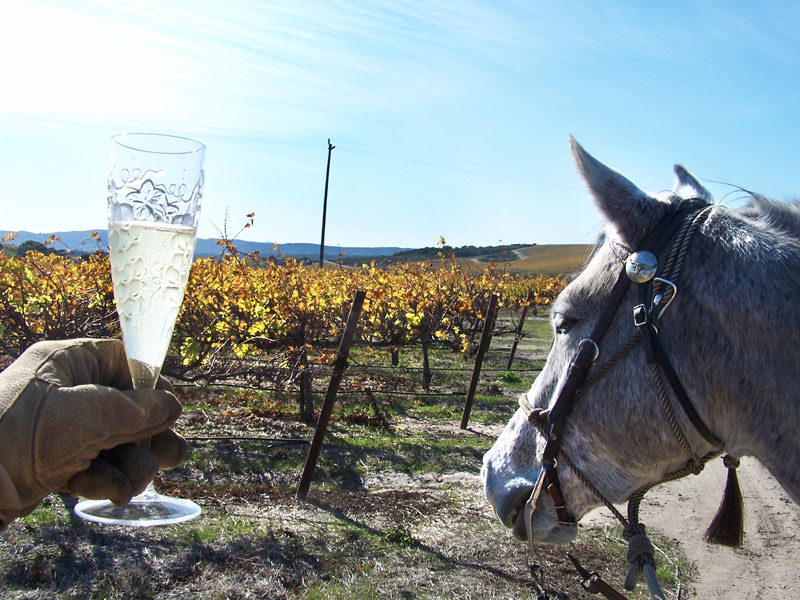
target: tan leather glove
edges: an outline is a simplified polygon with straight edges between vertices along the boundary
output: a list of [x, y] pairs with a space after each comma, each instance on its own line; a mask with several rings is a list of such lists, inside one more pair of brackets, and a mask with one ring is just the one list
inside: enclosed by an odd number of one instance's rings
[[[59, 490], [89, 498], [109, 498], [116, 504], [123, 504], [143, 490], [159, 468], [174, 468], [184, 459], [187, 449], [186, 442], [169, 429], [181, 413], [181, 407], [165, 378], [161, 378], [157, 390], [133, 390], [123, 345], [119, 340], [82, 339], [76, 340], [38, 342], [29, 348], [0, 375], [0, 532], [14, 519], [29, 514], [47, 494]], [[152, 437], [150, 452], [131, 442]]]

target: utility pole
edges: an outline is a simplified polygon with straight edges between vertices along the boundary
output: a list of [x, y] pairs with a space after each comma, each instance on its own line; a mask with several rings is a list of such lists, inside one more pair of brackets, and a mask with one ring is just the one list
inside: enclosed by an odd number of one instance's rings
[[323, 268], [325, 241], [325, 231], [327, 207], [327, 202], [329, 179], [331, 157], [331, 153], [335, 146], [331, 145], [330, 139], [328, 139], [328, 154], [326, 174], [322, 220], [322, 228], [320, 248], [319, 267]]

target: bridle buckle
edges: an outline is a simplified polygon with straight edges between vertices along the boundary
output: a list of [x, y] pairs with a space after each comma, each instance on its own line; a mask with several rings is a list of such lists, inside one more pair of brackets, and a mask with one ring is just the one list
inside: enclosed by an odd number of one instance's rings
[[638, 328], [642, 327], [648, 323], [648, 313], [645, 304], [639, 304], [633, 307], [633, 311], [634, 325]]

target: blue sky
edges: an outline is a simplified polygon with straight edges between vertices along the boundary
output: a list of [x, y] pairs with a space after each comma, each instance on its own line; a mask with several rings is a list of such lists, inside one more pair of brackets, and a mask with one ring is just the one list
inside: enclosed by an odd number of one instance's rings
[[793, 2], [652, 2], [423, 0], [411, 2], [369, 1], [70, 1], [4, 0], [0, 8], [0, 198], [3, 206], [0, 229], [50, 230], [105, 229], [105, 182], [109, 137], [121, 131], [154, 131], [195, 137], [208, 145], [201, 237], [212, 237], [224, 226], [233, 235], [253, 211], [256, 223], [240, 237], [256, 241], [319, 242], [328, 137], [333, 144], [326, 243], [345, 246], [431, 246], [443, 235], [450, 244], [592, 243], [601, 225], [569, 156], [567, 138], [571, 132], [592, 154], [650, 192], [671, 188], [673, 163], [681, 163], [707, 184], [717, 199], [735, 204], [740, 196], [723, 181], [785, 200], [799, 192], [798, 111], [800, 104], [800, 4]]

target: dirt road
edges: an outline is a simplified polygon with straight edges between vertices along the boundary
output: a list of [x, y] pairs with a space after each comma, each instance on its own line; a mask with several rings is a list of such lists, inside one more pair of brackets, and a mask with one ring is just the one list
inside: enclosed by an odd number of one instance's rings
[[[698, 578], [691, 591], [681, 596], [706, 599], [748, 599], [793, 600], [800, 597], [800, 575], [797, 564], [800, 559], [800, 507], [793, 503], [764, 467], [754, 459], [744, 458], [739, 469], [739, 477], [747, 511], [744, 542], [739, 550], [711, 545], [704, 542], [703, 535], [718, 507], [725, 486], [726, 472], [720, 460], [711, 462], [701, 474], [659, 487], [649, 493], [641, 510], [641, 521], [678, 541], [684, 552], [698, 568]], [[605, 520], [604, 516], [595, 513], [591, 517], [592, 521]]]

